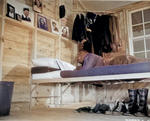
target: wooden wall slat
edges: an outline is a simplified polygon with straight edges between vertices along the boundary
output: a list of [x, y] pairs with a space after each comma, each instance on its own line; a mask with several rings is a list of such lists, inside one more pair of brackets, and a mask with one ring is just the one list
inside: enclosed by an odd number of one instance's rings
[[51, 37], [45, 36], [41, 34], [38, 34], [37, 37], [37, 57], [47, 57], [56, 58], [57, 54], [57, 51], [56, 51], [58, 48], [58, 40]]
[[15, 84], [14, 87], [13, 91], [12, 102], [28, 102], [29, 98], [29, 85], [19, 85]]
[[11, 81], [15, 82], [15, 85], [20, 85], [21, 86], [28, 85], [29, 87], [29, 76], [21, 76], [11, 75], [7, 75], [3, 77], [3, 81]]
[[[43, 14], [52, 18], [56, 20], [56, 18], [59, 18], [57, 17], [59, 14], [59, 10], [58, 12], [59, 8], [58, 5], [57, 0], [53, 1], [54, 0], [43, 0], [42, 4], [43, 4], [42, 8]], [[56, 8], [57, 8], [57, 9], [56, 10]]]
[[30, 40], [28, 37], [16, 34], [14, 34], [10, 32], [6, 32], [5, 34], [5, 38], [3, 39], [10, 41], [19, 43], [27, 45], [32, 43], [30, 42], [32, 41], [28, 41]]
[[30, 35], [30, 31], [25, 29], [23, 29], [19, 27], [8, 24], [5, 24], [5, 31], [12, 33], [17, 35], [18, 34], [25, 37], [30, 38], [31, 36]]

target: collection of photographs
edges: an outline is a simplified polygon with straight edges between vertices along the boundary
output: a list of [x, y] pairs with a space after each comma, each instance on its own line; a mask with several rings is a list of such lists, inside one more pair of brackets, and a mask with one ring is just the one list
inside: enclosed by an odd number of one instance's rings
[[42, 1], [40, 0], [33, 0], [33, 6], [31, 7], [27, 5], [25, 5], [16, 1], [17, 0], [7, 0], [7, 12], [6, 16], [17, 20], [21, 22], [27, 23], [30, 24], [34, 26], [34, 12], [35, 12], [39, 13], [37, 18], [38, 20], [37, 22], [38, 28], [48, 31], [53, 32], [51, 33], [59, 34], [61, 32], [62, 37], [69, 38], [69, 28], [64, 26], [63, 26], [60, 28], [59, 29], [58, 22], [41, 14], [42, 12]]
[[62, 36], [62, 37], [69, 38], [69, 28], [64, 26], [60, 26], [62, 27], [59, 29], [58, 24], [58, 22], [52, 19], [46, 17], [40, 14], [38, 14], [38, 28], [48, 31], [53, 32], [51, 33], [59, 34], [60, 31]]

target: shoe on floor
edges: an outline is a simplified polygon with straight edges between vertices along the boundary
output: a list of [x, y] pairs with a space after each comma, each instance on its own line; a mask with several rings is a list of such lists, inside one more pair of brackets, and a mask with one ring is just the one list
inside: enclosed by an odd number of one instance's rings
[[99, 111], [99, 113], [105, 114], [106, 112], [106, 111], [110, 110], [110, 106], [107, 104], [101, 104], [101, 105], [98, 111]]
[[112, 114], [115, 115], [122, 115], [127, 112], [127, 109], [125, 105], [125, 101], [123, 99], [121, 103], [120, 101], [118, 108], [114, 111], [113, 112]]
[[114, 111], [118, 108], [119, 104], [119, 100], [116, 100], [114, 104], [114, 108], [113, 106], [112, 110], [110, 109], [104, 113], [107, 115], [112, 115], [113, 114], [113, 110]]

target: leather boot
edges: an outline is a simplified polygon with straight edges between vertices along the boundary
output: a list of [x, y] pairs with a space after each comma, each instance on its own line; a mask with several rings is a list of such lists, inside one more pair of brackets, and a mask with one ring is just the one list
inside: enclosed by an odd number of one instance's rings
[[113, 115], [122, 115], [127, 112], [127, 107], [126, 109], [125, 101], [123, 99], [121, 103], [120, 101], [118, 108], [113, 112]]
[[148, 93], [148, 89], [144, 88], [140, 89], [138, 89], [139, 99], [139, 107], [136, 113], [135, 112], [135, 116], [147, 116], [148, 115], [148, 111], [147, 100]]
[[128, 105], [128, 109], [126, 113], [123, 114], [127, 116], [134, 115], [137, 111], [138, 107], [137, 102], [137, 89], [128, 89], [129, 98], [130, 100]]

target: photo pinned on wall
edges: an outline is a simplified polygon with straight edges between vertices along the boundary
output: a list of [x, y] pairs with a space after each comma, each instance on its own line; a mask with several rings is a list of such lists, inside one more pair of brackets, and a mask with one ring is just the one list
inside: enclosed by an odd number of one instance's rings
[[29, 8], [25, 7], [24, 9], [23, 7], [23, 11], [22, 20], [26, 21], [31, 22], [31, 18], [29, 16]]
[[51, 20], [52, 33], [59, 34], [58, 23], [58, 22], [52, 19]]
[[21, 4], [22, 3], [18, 4], [19, 5], [18, 10], [18, 14], [22, 15], [22, 22], [26, 24], [32, 25], [33, 27], [34, 23], [34, 11], [31, 9], [33, 8], [27, 5]]
[[22, 19], [21, 15], [20, 15], [16, 13], [16, 18], [15, 16], [16, 20], [21, 21], [22, 21]]
[[15, 19], [15, 7], [11, 5], [8, 3], [7, 4], [7, 12], [6, 16], [11, 18]]
[[67, 38], [69, 38], [69, 28], [64, 26], [61, 26], [61, 36]]
[[48, 31], [48, 29], [47, 18], [43, 16], [38, 14], [38, 28], [40, 28]]
[[[22, 22], [25, 24], [31, 25], [34, 26], [34, 14], [33, 7], [30, 6], [19, 2], [19, 0], [7, 0], [7, 4], [8, 4], [14, 7], [14, 18], [19, 21], [20, 21], [20, 18], [21, 17], [22, 20], [21, 21]], [[7, 14], [9, 17], [9, 7], [6, 9], [8, 9], [7, 12], [8, 10]], [[18, 16], [20, 15], [20, 17]]]
[[42, 0], [33, 0], [33, 9], [35, 12], [42, 13]]

